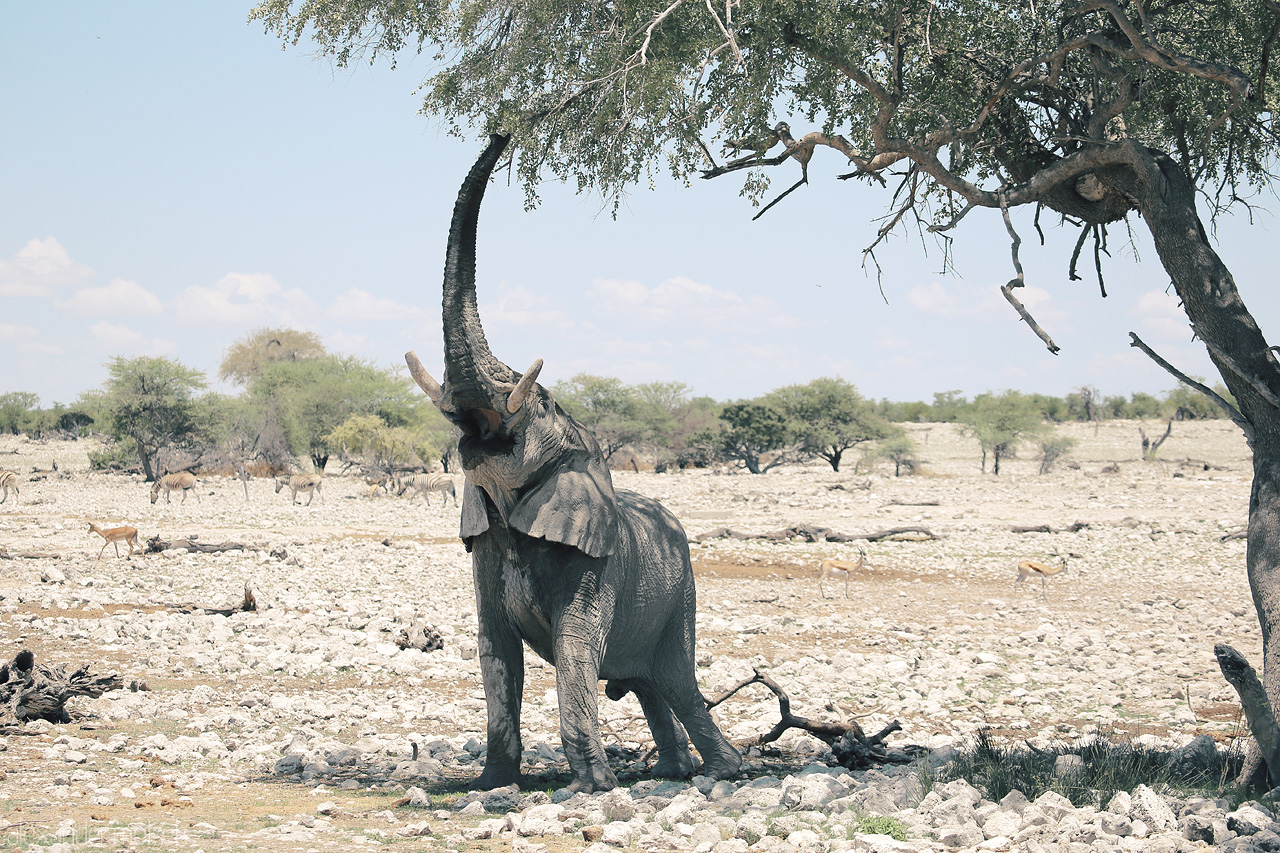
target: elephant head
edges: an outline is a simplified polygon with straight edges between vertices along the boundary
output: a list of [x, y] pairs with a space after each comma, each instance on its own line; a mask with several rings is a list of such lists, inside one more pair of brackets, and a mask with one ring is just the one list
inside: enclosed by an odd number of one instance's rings
[[442, 306], [445, 358], [444, 383], [438, 383], [427, 373], [413, 352], [405, 354], [412, 376], [437, 407], [460, 431], [459, 452], [466, 475], [460, 535], [467, 542], [489, 527], [488, 512], [492, 509], [514, 529], [531, 536], [572, 546], [595, 558], [611, 552], [616, 534], [617, 510], [610, 474], [593, 436], [560, 409], [546, 390], [536, 382], [543, 363], [539, 358], [521, 375], [495, 357], [490, 350], [478, 314], [475, 275], [475, 245], [480, 205], [490, 176], [510, 137], [492, 134], [489, 145], [467, 175], [454, 208], [447, 247]]

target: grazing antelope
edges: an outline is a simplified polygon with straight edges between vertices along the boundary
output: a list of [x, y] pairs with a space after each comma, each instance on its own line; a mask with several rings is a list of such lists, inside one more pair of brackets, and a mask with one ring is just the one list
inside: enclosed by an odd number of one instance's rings
[[193, 474], [187, 471], [164, 475], [155, 481], [151, 490], [150, 497], [153, 505], [157, 502], [160, 492], [164, 491], [167, 504], [171, 502], [170, 493], [175, 490], [182, 490], [182, 503], [185, 503], [188, 491], [193, 491], [199, 502], [200, 498], [198, 491], [194, 491], [198, 481]]
[[139, 553], [142, 550], [138, 542], [138, 531], [135, 527], [125, 526], [103, 529], [90, 521], [89, 526], [89, 532], [101, 535], [105, 540], [103, 547], [100, 551], [97, 559], [101, 559], [107, 545], [114, 544], [116, 555], [119, 556], [118, 546], [120, 541], [125, 541], [129, 546], [129, 552], [126, 558], [131, 557], [134, 552], [134, 547], [138, 546]]
[[1059, 557], [1060, 563], [1056, 565], [1051, 565], [1029, 560], [1021, 561], [1018, 565], [1018, 575], [1014, 583], [1020, 583], [1028, 577], [1039, 577], [1042, 581], [1042, 596], [1047, 591], [1047, 578], [1067, 569], [1067, 561], [1065, 557]]
[[16, 503], [20, 495], [18, 476], [16, 472], [5, 469], [0, 469], [0, 488], [4, 493], [3, 498], [0, 498], [0, 503], [4, 503], [7, 499], [10, 488], [14, 491]]
[[820, 593], [826, 598], [823, 582], [828, 576], [835, 577], [843, 575], [845, 584], [845, 596], [849, 598], [849, 577], [855, 571], [863, 569], [866, 563], [866, 553], [860, 546], [858, 560], [827, 559], [820, 562], [819, 571]]
[[411, 476], [399, 481], [397, 488], [397, 495], [402, 495], [411, 488], [418, 491], [430, 506], [429, 492], [437, 491], [442, 493], [442, 499], [447, 505], [447, 498], [452, 497], [456, 506], [458, 502], [456, 494], [454, 481], [450, 475], [442, 473], [424, 473]]
[[291, 491], [291, 502], [296, 504], [298, 492], [310, 493], [306, 506], [310, 506], [316, 495], [321, 493], [323, 476], [319, 474], [297, 474], [292, 476], [282, 475], [275, 477], [275, 493], [279, 493], [287, 486]]
[[384, 472], [366, 475], [363, 482], [370, 487], [367, 497], [372, 498], [375, 492], [380, 488], [385, 492], [389, 492], [390, 477]]

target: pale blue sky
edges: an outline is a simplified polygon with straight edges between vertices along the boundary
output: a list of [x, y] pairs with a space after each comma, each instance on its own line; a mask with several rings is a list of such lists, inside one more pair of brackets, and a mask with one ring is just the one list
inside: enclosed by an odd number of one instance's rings
[[[250, 2], [122, 2], [5, 4], [0, 15], [0, 326], [0, 391], [37, 391], [45, 406], [101, 384], [109, 356], [167, 355], [214, 376], [225, 347], [259, 325], [289, 325], [318, 332], [328, 348], [400, 367], [410, 347], [439, 375], [439, 295], [446, 226], [459, 183], [483, 143], [446, 137], [435, 119], [418, 115], [414, 90], [429, 68], [422, 59], [343, 71], [246, 23]], [[834, 181], [843, 164], [821, 150], [811, 166], [811, 182], [756, 222], [733, 177], [683, 186], [660, 175], [653, 189], [637, 188], [615, 221], [599, 200], [547, 185], [540, 208], [525, 213], [521, 189], [501, 181], [490, 187], [481, 217], [478, 268], [482, 319], [495, 354], [519, 370], [543, 356], [545, 385], [585, 372], [616, 376], [630, 383], [675, 379], [719, 400], [746, 397], [825, 375], [841, 375], [873, 398], [929, 399], [934, 391], [1017, 389], [1061, 395], [1085, 383], [1109, 393], [1165, 390], [1174, 382], [1127, 344], [1130, 329], [1187, 372], [1217, 378], [1166, 287], [1167, 281], [1137, 219], [1139, 265], [1122, 228], [1112, 230], [1107, 300], [1101, 300], [1086, 258], [1083, 283], [1066, 281], [1073, 232], [1049, 230], [1050, 246], [1038, 247], [1027, 210], [1017, 213], [1029, 286], [1021, 295], [1064, 351], [1050, 356], [997, 290], [1013, 274], [999, 213], [975, 210], [956, 232], [957, 277], [938, 276], [941, 252], [922, 255], [920, 238], [900, 236], [879, 251], [888, 303], [860, 264], [887, 199], [861, 184]], [[1221, 251], [1264, 330], [1280, 335], [1280, 296], [1272, 285], [1275, 221], [1266, 211], [1251, 229], [1235, 219], [1221, 222]], [[774, 187], [788, 187], [796, 169], [779, 169]]]

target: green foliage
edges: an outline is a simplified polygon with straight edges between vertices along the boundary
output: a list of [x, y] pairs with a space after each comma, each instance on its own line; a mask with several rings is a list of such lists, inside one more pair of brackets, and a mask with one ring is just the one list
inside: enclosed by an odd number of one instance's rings
[[31, 418], [39, 406], [39, 395], [28, 392], [9, 392], [0, 395], [0, 432], [14, 434], [28, 431]]
[[254, 330], [231, 345], [225, 353], [219, 369], [219, 378], [243, 386], [247, 385], [263, 367], [274, 362], [287, 361], [296, 361], [324, 356], [326, 352], [318, 334], [314, 332], [304, 332], [288, 328], [264, 328]]
[[1042, 437], [1039, 443], [1041, 455], [1039, 472], [1041, 475], [1049, 473], [1058, 460], [1067, 454], [1077, 443], [1076, 439], [1070, 437], [1053, 434]]
[[[1268, 81], [1252, 80], [1274, 19], [1264, 0], [1090, 8], [1068, 3], [877, 4], [830, 0], [767, 0], [727, 7], [651, 0], [621, 4], [587, 4], [553, 0], [469, 0], [428, 4], [383, 0], [261, 0], [250, 15], [288, 43], [308, 37], [339, 64], [395, 58], [401, 50], [425, 51], [437, 60], [424, 86], [424, 110], [455, 129], [501, 130], [515, 134], [518, 171], [533, 202], [539, 178], [551, 175], [618, 199], [627, 185], [641, 183], [664, 162], [677, 177], [708, 167], [705, 144], [719, 137], [758, 134], [782, 116], [811, 124], [868, 157], [898, 138], [935, 158], [926, 177], [957, 176], [999, 187], [998, 174], [1021, 180], [1092, 141], [1120, 132], [1175, 155], [1189, 172], [1224, 183], [1223, 197], [1265, 184], [1278, 146], [1270, 127], [1280, 72], [1272, 62]], [[933, 197], [945, 221], [961, 203], [938, 188]], [[1120, 32], [1126, 26], [1161, 44], [1136, 50]], [[758, 197], [762, 175], [751, 170], [746, 191]]]
[[209, 416], [201, 414], [196, 392], [205, 386], [204, 373], [188, 368], [175, 360], [159, 357], [141, 357], [130, 359], [115, 357], [108, 362], [108, 378], [100, 390], [86, 395], [84, 406], [102, 412], [111, 434], [115, 439], [132, 441], [146, 478], [153, 481], [159, 474], [153, 469], [156, 456], [161, 450], [176, 450], [194, 447], [202, 441], [210, 424]]
[[904, 474], [915, 474], [919, 467], [918, 447], [915, 441], [901, 428], [890, 425], [891, 429], [888, 437], [876, 443], [864, 452], [864, 460], [869, 463], [882, 459], [891, 462], [894, 467], [894, 476], [898, 477]]
[[999, 395], [988, 392], [978, 396], [959, 416], [966, 433], [978, 440], [982, 453], [982, 469], [986, 471], [986, 461], [989, 454], [993, 459], [993, 473], [999, 474], [1001, 460], [1015, 458], [1018, 445], [1021, 441], [1039, 436], [1045, 429], [1044, 421], [1034, 399], [1017, 391], [1008, 390]]
[[645, 444], [654, 457], [654, 469], [661, 472], [673, 464], [681, 467], [704, 466], [710, 463], [714, 451], [695, 439], [717, 422], [720, 405], [709, 398], [690, 398], [690, 388], [681, 382], [652, 382], [636, 386], [635, 390], [640, 406], [640, 417], [645, 424]]
[[850, 829], [850, 834], [885, 835], [903, 843], [907, 840], [909, 827], [901, 821], [893, 817], [881, 815], [861, 815]]
[[889, 425], [858, 392], [855, 386], [840, 378], [820, 378], [803, 385], [786, 386], [770, 393], [769, 398], [792, 423], [794, 432], [799, 436], [803, 452], [826, 460], [834, 471], [838, 470], [844, 452], [861, 444], [885, 438], [889, 433]]
[[774, 401], [767, 397], [757, 400], [739, 401], [725, 405], [721, 412], [719, 428], [710, 431], [709, 438], [725, 457], [738, 461], [752, 474], [761, 474], [780, 465], [802, 460], [807, 457], [802, 448], [803, 439], [793, 423]]
[[428, 465], [447, 451], [453, 440], [451, 429], [441, 415], [435, 426], [444, 428], [433, 430], [424, 424], [412, 429], [408, 427], [389, 427], [378, 415], [353, 415], [325, 437], [326, 445], [349, 458], [357, 459], [366, 470], [388, 472], [410, 468], [420, 468]]
[[650, 424], [643, 415], [640, 400], [635, 390], [617, 378], [579, 374], [566, 381], [558, 383], [551, 389], [553, 397], [564, 410], [592, 432], [607, 460], [626, 447], [640, 444], [651, 432]]
[[296, 456], [309, 458], [317, 471], [322, 471], [332, 449], [327, 437], [353, 415], [376, 415], [388, 426], [405, 426], [417, 418], [415, 409], [428, 404], [411, 390], [409, 381], [388, 370], [350, 356], [324, 356], [295, 360], [269, 362], [262, 365], [249, 381], [248, 394], [261, 418], [260, 431], [266, 435], [276, 431]]

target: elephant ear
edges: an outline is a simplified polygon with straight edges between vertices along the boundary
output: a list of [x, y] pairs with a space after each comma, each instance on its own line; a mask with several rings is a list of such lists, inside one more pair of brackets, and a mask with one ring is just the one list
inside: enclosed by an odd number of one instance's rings
[[468, 552], [471, 550], [471, 539], [486, 531], [489, 527], [489, 523], [485, 497], [481, 489], [474, 485], [468, 477], [464, 482], [460, 527], [460, 537], [463, 541]]
[[601, 557], [612, 552], [617, 540], [618, 510], [610, 475], [599, 453], [577, 452], [564, 456], [548, 477], [521, 494], [508, 517], [508, 524], [527, 535], [572, 546], [592, 557]]

